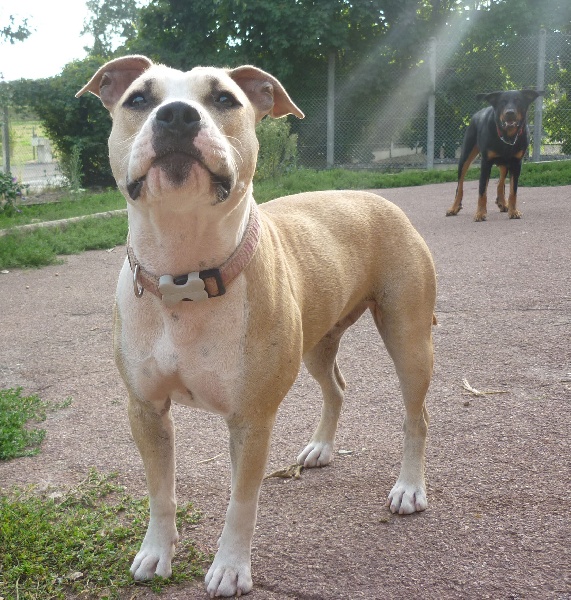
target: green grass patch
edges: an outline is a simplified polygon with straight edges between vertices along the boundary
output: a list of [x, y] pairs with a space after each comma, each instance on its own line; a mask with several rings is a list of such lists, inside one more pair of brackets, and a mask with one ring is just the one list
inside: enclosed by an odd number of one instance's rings
[[[0, 596], [10, 600], [64, 599], [71, 597], [106, 599], [119, 598], [126, 588], [133, 588], [137, 585], [129, 572], [129, 566], [144, 537], [148, 518], [148, 501], [133, 499], [115, 480], [116, 475], [102, 475], [91, 469], [87, 478], [78, 486], [62, 494], [53, 490], [40, 494], [34, 489], [14, 489], [0, 496]], [[199, 521], [201, 515], [186, 503], [177, 510], [177, 526], [182, 535], [173, 564], [173, 576], [168, 580], [157, 578], [146, 584], [155, 591], [161, 591], [165, 586], [184, 582], [203, 576], [203, 566], [208, 557], [196, 550], [188, 535], [189, 530]]]
[[61, 263], [60, 255], [78, 254], [86, 250], [103, 249], [108, 249], [125, 243], [128, 229], [127, 216], [117, 216], [103, 219], [95, 218], [69, 224], [64, 228], [57, 227], [40, 229], [30, 232], [12, 232], [0, 238], [0, 269], [5, 269], [42, 266]]
[[[302, 169], [274, 179], [260, 182], [255, 185], [254, 194], [258, 204], [278, 197], [308, 191], [316, 191], [332, 189], [383, 189], [399, 187], [417, 186], [436, 183], [457, 182], [457, 168], [448, 170], [407, 170], [396, 173], [389, 173], [378, 171], [355, 171], [339, 169], [316, 171]], [[547, 163], [524, 163], [519, 182], [520, 187], [571, 185], [571, 161], [555, 161]], [[469, 169], [466, 180], [478, 180], [480, 171], [478, 167]], [[500, 175], [496, 166], [492, 171], [492, 178], [496, 178]]]
[[[128, 228], [126, 217], [114, 217], [107, 219], [91, 219], [59, 229], [44, 229], [29, 233], [13, 232], [0, 238], [0, 269], [43, 266], [60, 262], [59, 255], [74, 254], [91, 249], [107, 249], [125, 243]], [[302, 169], [276, 178], [256, 183], [253, 190], [258, 204], [282, 196], [301, 192], [334, 189], [381, 189], [456, 181], [456, 169], [423, 171], [417, 170], [408, 170], [397, 173], [390, 173], [375, 171], [354, 171], [338, 169], [315, 171]], [[19, 207], [21, 212], [11, 216], [0, 214], [0, 229], [7, 229], [15, 225], [62, 219], [124, 208], [127, 203], [116, 189], [98, 194], [85, 194], [76, 199], [68, 198], [61, 202]], [[525, 163], [519, 183], [521, 187], [571, 185], [571, 161], [555, 161], [547, 163]], [[479, 167], [468, 170], [467, 179], [476, 181], [479, 177]], [[498, 168], [492, 170], [492, 179], [499, 176]]]
[[70, 195], [57, 202], [27, 205], [23, 202], [17, 207], [20, 212], [10, 215], [0, 213], [0, 229], [37, 222], [51, 221], [126, 208], [126, 201], [118, 190], [110, 190], [100, 193], [83, 193], [75, 197]]
[[29, 422], [39, 423], [45, 420], [47, 412], [67, 407], [72, 403], [70, 399], [60, 403], [52, 403], [41, 400], [37, 395], [22, 396], [22, 388], [0, 390], [0, 460], [7, 460], [19, 457], [37, 455], [40, 450], [40, 445], [45, 436], [46, 430], [28, 427]]

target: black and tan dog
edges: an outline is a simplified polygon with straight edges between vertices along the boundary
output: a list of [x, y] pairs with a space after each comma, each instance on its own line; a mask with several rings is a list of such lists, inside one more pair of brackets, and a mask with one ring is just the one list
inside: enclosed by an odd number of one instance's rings
[[[481, 170], [479, 184], [478, 206], [474, 217], [474, 221], [485, 221], [487, 216], [487, 188], [493, 164], [498, 165], [500, 172], [496, 202], [501, 212], [508, 212], [509, 218], [519, 219], [522, 215], [516, 206], [518, 182], [523, 157], [526, 153], [529, 141], [529, 131], [526, 120], [526, 116], [529, 105], [543, 92], [529, 90], [494, 92], [487, 94], [479, 94], [477, 98], [488, 101], [490, 105], [474, 114], [467, 129], [464, 137], [458, 169], [458, 184], [454, 203], [445, 216], [456, 216], [462, 207], [463, 183], [467, 170], [477, 155], [481, 154]], [[505, 199], [505, 181], [508, 171], [510, 175], [510, 191], [507, 205]]]

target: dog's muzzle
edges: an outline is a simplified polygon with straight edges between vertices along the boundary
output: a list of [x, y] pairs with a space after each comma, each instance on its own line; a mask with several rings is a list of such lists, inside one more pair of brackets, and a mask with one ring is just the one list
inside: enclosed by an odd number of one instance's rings
[[[175, 185], [183, 185], [193, 164], [198, 163], [209, 173], [215, 189], [215, 193], [217, 202], [222, 202], [227, 199], [230, 194], [232, 186], [231, 177], [226, 176], [212, 172], [205, 163], [203, 155], [196, 147], [194, 141], [203, 124], [199, 111], [194, 107], [182, 101], [175, 101], [160, 107], [157, 111], [152, 125], [154, 158], [150, 166], [161, 168], [171, 182]], [[146, 179], [146, 174], [134, 180], [127, 179], [126, 185], [131, 200], [138, 200]]]

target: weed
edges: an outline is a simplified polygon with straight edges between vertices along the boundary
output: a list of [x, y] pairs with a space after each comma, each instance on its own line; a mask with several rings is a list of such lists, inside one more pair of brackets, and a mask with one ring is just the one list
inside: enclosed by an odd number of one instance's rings
[[6, 460], [24, 456], [31, 456], [39, 453], [39, 447], [45, 436], [45, 429], [30, 429], [25, 426], [30, 421], [38, 423], [45, 420], [47, 412], [67, 407], [71, 403], [70, 399], [60, 403], [51, 403], [43, 401], [36, 395], [22, 396], [22, 388], [0, 390], [0, 460]]
[[[0, 595], [8, 600], [63, 599], [70, 596], [111, 600], [119, 597], [122, 589], [136, 585], [129, 572], [129, 566], [144, 536], [148, 515], [148, 500], [135, 500], [115, 481], [116, 474], [103, 475], [92, 469], [82, 483], [63, 494], [49, 490], [41, 495], [31, 488], [25, 490], [15, 489], [0, 497]], [[203, 574], [203, 565], [209, 557], [197, 551], [192, 542], [184, 539], [179, 545], [173, 565], [173, 576], [168, 580], [157, 578], [147, 584], [156, 592], [168, 585], [191, 580]], [[183, 534], [196, 525], [201, 516], [189, 503], [177, 510], [177, 526]]]

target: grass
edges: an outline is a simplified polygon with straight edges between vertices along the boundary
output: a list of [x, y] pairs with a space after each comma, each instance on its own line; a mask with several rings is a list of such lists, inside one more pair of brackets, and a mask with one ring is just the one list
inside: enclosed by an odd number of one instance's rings
[[65, 228], [50, 228], [40, 229], [29, 233], [17, 232], [10, 233], [0, 238], [0, 269], [6, 269], [28, 267], [39, 267], [51, 264], [57, 264], [62, 262], [60, 255], [78, 254], [86, 250], [101, 249], [108, 249], [125, 243], [128, 227], [126, 217], [117, 216], [105, 219], [92, 219], [70, 224]]
[[43, 401], [36, 395], [22, 396], [22, 388], [0, 390], [0, 460], [6, 460], [26, 456], [32, 456], [39, 453], [41, 443], [45, 436], [45, 430], [27, 427], [28, 422], [32, 421], [37, 423], [45, 420], [47, 412], [66, 407], [71, 403], [70, 399], [56, 404]]
[[126, 201], [118, 190], [109, 190], [99, 193], [85, 193], [76, 198], [64, 197], [60, 202], [50, 202], [39, 204], [26, 205], [24, 201], [19, 207], [20, 212], [10, 216], [0, 211], [0, 229], [5, 229], [10, 227], [44, 221], [50, 221], [121, 209], [126, 208]]
[[[258, 183], [255, 187], [255, 196], [258, 203], [264, 202], [273, 198], [305, 191], [314, 191], [332, 189], [381, 189], [424, 185], [436, 183], [457, 182], [457, 169], [424, 171], [416, 170], [409, 170], [393, 173], [374, 171], [355, 171], [336, 169], [317, 172], [303, 169], [272, 180]], [[547, 163], [525, 163], [519, 182], [520, 187], [571, 185], [571, 161], [556, 161]], [[468, 171], [466, 180], [479, 180], [479, 168], [473, 168]], [[498, 168], [492, 170], [492, 178], [497, 178], [499, 174]]]
[[[0, 238], [0, 269], [35, 267], [61, 262], [60, 255], [80, 253], [85, 250], [110, 248], [124, 243], [127, 232], [127, 221], [125, 217], [114, 217], [106, 220], [91, 219], [62, 228], [23, 233], [12, 232]], [[354, 171], [338, 169], [315, 171], [302, 169], [282, 176], [255, 184], [255, 197], [259, 204], [277, 197], [300, 192], [333, 189], [381, 189], [456, 181], [456, 170], [406, 171], [395, 173], [372, 171]], [[23, 203], [19, 208], [21, 212], [11, 217], [0, 213], [0, 229], [41, 221], [49, 221], [125, 208], [125, 201], [117, 189], [97, 194], [84, 194], [77, 199], [65, 198], [61, 202], [27, 206]], [[571, 184], [571, 161], [555, 161], [546, 163], [525, 163], [520, 180], [520, 186], [550, 186]], [[468, 171], [467, 179], [479, 179], [479, 169], [473, 168]], [[492, 173], [492, 178], [498, 178], [498, 171], [496, 167]]]
[[[64, 493], [52, 490], [40, 494], [36, 489], [14, 489], [0, 496], [0, 596], [8, 600], [58, 600], [73, 597], [105, 599], [109, 600], [119, 598], [126, 589], [134, 589], [136, 585], [129, 572], [129, 566], [143, 539], [148, 519], [148, 501], [133, 499], [115, 480], [115, 475], [102, 475], [92, 469], [85, 480], [76, 487]], [[190, 504], [185, 504], [177, 510], [177, 525], [182, 534], [173, 563], [173, 577], [167, 580], [156, 578], [146, 585], [158, 592], [166, 586], [188, 581], [203, 575], [203, 565], [209, 557], [197, 551], [185, 533], [196, 525], [201, 516]], [[135, 597], [136, 593], [130, 591], [128, 597]]]

